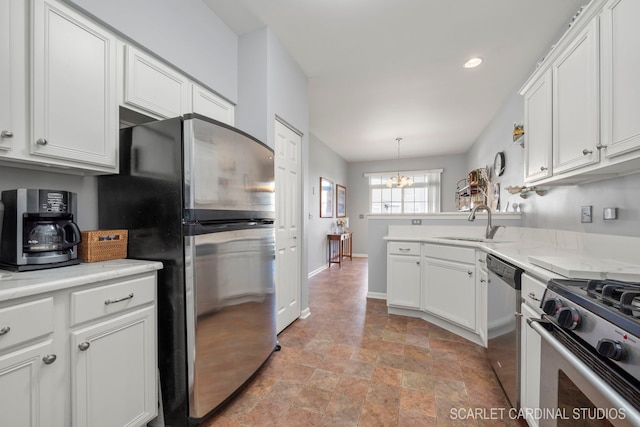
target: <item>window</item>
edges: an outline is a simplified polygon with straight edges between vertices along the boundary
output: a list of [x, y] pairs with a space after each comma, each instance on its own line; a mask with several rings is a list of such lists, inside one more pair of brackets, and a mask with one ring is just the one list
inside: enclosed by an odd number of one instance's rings
[[399, 174], [412, 178], [414, 183], [410, 186], [401, 188], [395, 187], [389, 188], [386, 184], [390, 177], [396, 176], [398, 172], [368, 173], [364, 175], [369, 178], [370, 200], [370, 213], [377, 214], [415, 214], [440, 212], [440, 186], [442, 169], [421, 171], [409, 171], [401, 172]]

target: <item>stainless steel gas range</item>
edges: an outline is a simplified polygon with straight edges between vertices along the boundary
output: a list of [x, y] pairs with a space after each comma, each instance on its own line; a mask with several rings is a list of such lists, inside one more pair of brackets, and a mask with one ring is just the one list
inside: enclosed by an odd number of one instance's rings
[[547, 288], [540, 306], [545, 314], [540, 319], [528, 322], [542, 337], [540, 409], [539, 418], [540, 426], [640, 426], [640, 283], [633, 283], [608, 280], [583, 280], [553, 279], [547, 283]]

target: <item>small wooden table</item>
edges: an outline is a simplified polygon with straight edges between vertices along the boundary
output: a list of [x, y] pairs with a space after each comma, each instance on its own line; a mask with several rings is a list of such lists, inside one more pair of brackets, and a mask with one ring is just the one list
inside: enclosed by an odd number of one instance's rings
[[328, 241], [329, 263], [329, 268], [333, 264], [337, 264], [341, 267], [343, 257], [347, 257], [352, 260], [352, 232], [345, 232], [343, 233], [335, 233], [327, 234]]

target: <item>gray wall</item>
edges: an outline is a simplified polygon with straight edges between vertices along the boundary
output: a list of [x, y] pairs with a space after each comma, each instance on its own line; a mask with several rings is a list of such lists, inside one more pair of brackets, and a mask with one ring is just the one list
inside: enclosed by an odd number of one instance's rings
[[[347, 213], [354, 239], [354, 254], [368, 254], [368, 221], [366, 215], [369, 211], [369, 187], [368, 180], [363, 174], [370, 172], [379, 172], [392, 171], [397, 168], [393, 159], [383, 161], [353, 162], [348, 164]], [[467, 161], [464, 154], [455, 155], [400, 159], [400, 170], [410, 170], [443, 169], [441, 187], [441, 212], [455, 211], [455, 191], [457, 182], [468, 175]], [[365, 218], [360, 218], [361, 213]]]
[[[335, 210], [333, 218], [320, 218], [320, 200], [319, 183], [320, 177], [326, 178], [334, 182], [334, 186], [338, 184], [347, 186], [347, 163], [337, 154], [315, 136], [311, 134], [309, 149], [309, 181], [307, 189], [310, 199], [305, 212], [308, 218], [309, 231], [307, 243], [308, 255], [308, 271], [313, 272], [328, 265], [327, 233], [334, 232], [336, 223]], [[351, 196], [349, 188], [347, 188], [347, 210], [349, 205]]]
[[237, 50], [237, 36], [200, 0], [107, 0], [64, 0], [76, 5], [124, 36], [155, 54], [194, 79], [235, 103], [237, 99]]
[[[240, 37], [238, 54], [239, 62], [239, 97], [236, 112], [236, 126], [249, 133], [273, 147], [275, 142], [275, 121], [277, 117], [302, 134], [302, 181], [300, 198], [303, 206], [308, 206], [308, 194], [305, 190], [308, 186], [309, 140], [309, 107], [307, 78], [301, 69], [293, 60], [270, 30], [264, 28]], [[308, 306], [307, 259], [308, 223], [305, 211], [301, 208], [299, 222], [302, 226], [300, 279], [301, 293], [301, 307], [304, 311]]]

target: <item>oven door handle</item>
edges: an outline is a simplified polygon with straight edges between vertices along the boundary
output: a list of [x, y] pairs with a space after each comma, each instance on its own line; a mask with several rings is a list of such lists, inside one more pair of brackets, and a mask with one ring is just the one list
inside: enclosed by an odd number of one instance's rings
[[626, 417], [630, 421], [632, 425], [640, 425], [640, 415], [636, 409], [588, 367], [552, 335], [543, 325], [550, 325], [564, 333], [564, 332], [549, 320], [545, 319], [544, 314], [542, 319], [528, 319], [527, 323], [547, 343], [555, 350], [574, 368], [594, 387], [597, 391], [610, 399], [613, 406], [619, 408], [624, 408]]

